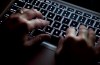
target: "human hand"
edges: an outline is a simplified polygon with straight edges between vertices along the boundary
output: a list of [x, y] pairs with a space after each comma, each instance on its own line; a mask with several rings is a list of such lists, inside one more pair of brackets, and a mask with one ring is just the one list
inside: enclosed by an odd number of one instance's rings
[[56, 54], [57, 65], [68, 65], [66, 64], [71, 65], [92, 65], [90, 64], [94, 65], [92, 64], [95, 63], [95, 55], [96, 55], [94, 47], [95, 41], [95, 35], [94, 31], [90, 28], [88, 31], [85, 26], [81, 25], [79, 29], [79, 33], [77, 37], [75, 34], [75, 29], [73, 27], [69, 28], [66, 32], [66, 37], [64, 38], [62, 37], [59, 42]]

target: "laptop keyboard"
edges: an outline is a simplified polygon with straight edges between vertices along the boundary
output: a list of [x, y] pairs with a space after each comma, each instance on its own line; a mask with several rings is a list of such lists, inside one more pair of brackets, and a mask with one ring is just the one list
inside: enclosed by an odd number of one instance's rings
[[95, 15], [95, 14], [90, 13], [86, 12], [83, 10], [77, 9], [74, 7], [73, 7], [66, 5], [56, 2], [55, 2], [51, 0], [16, 0], [13, 4], [8, 10], [2, 17], [0, 20], [0, 24], [3, 24], [1, 23], [5, 21], [5, 19], [6, 19], [13, 13], [15, 13], [18, 9], [25, 8], [31, 9], [32, 8], [36, 9], [42, 13], [44, 17], [44, 19], [50, 21], [50, 24], [46, 27], [39, 29], [34, 32], [32, 31], [30, 35], [34, 35], [35, 33], [35, 32], [39, 31], [40, 34], [40, 32], [43, 33], [47, 33], [51, 35], [56, 38], [60, 36], [65, 36], [66, 33], [65, 32], [67, 28], [71, 26], [75, 27], [77, 32], [76, 34], [78, 33], [78, 29], [81, 24], [85, 25], [88, 28], [93, 28], [94, 32], [95, 30], [96, 36], [96, 43], [97, 41], [100, 37], [100, 17]]

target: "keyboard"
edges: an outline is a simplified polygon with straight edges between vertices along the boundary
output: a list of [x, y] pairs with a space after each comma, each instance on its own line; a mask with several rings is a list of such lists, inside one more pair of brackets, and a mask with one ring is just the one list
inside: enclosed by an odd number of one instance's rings
[[60, 36], [65, 36], [66, 32], [65, 34], [66, 29], [70, 27], [71, 26], [75, 27], [75, 28], [77, 32], [76, 34], [78, 33], [78, 29], [81, 24], [86, 26], [88, 30], [88, 28], [93, 28], [94, 32], [95, 30], [96, 36], [96, 42], [95, 40], [96, 44], [94, 45], [97, 45], [97, 41], [100, 37], [100, 13], [95, 12], [81, 7], [68, 3], [62, 2], [63, 1], [45, 0], [16, 0], [8, 9], [4, 15], [2, 16], [0, 20], [0, 24], [2, 24], [2, 22], [4, 22], [10, 15], [14, 13], [18, 10], [22, 8], [26, 8], [29, 9], [33, 8], [36, 9], [42, 13], [44, 17], [44, 19], [49, 21], [51, 23], [48, 26], [37, 30], [34, 30], [30, 32], [29, 33], [30, 36], [34, 36], [42, 33], [46, 33], [51, 35], [52, 37], [53, 42], [52, 40], [53, 45], [58, 45], [55, 43], [57, 43], [56, 41], [58, 40]]

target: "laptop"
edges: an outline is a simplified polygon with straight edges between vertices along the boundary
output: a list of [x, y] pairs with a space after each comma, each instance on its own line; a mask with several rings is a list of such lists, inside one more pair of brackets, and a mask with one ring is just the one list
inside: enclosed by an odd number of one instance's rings
[[78, 33], [78, 29], [81, 24], [85, 25], [88, 28], [86, 29], [91, 28], [93, 28], [94, 32], [95, 30], [96, 36], [95, 47], [97, 44], [98, 46], [97, 41], [100, 37], [100, 11], [99, 7], [98, 0], [10, 0], [6, 1], [8, 0], [3, 0], [2, 3], [0, 0], [0, 24], [1, 26], [4, 21], [5, 23], [5, 21], [10, 15], [14, 13], [18, 10], [22, 8], [26, 8], [29, 9], [33, 8], [36, 9], [42, 13], [44, 17], [44, 19], [50, 21], [50, 24], [46, 27], [36, 30], [33, 30], [29, 32], [30, 37], [31, 36], [35, 36], [42, 33], [46, 33], [51, 35], [52, 39], [52, 41], [45, 41], [40, 44], [43, 46], [44, 46], [49, 49], [53, 51], [55, 51], [57, 44], [58, 41], [60, 36], [63, 36], [64, 37], [66, 33], [65, 32], [67, 28], [71, 26], [75, 27], [75, 28], [77, 32], [76, 34]]

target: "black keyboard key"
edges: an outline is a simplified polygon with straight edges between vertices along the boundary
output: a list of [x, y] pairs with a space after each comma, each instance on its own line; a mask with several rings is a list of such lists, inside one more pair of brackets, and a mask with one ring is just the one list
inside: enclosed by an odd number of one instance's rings
[[72, 8], [68, 8], [67, 11], [72, 12], [74, 12], [74, 9]]
[[54, 13], [49, 12], [47, 16], [49, 18], [53, 19], [55, 15]]
[[58, 15], [57, 14], [54, 20], [56, 21], [60, 21], [59, 22], [62, 20], [62, 16]]
[[50, 4], [51, 4], [51, 1], [49, 0], [44, 0], [45, 3]]
[[27, 0], [28, 3], [32, 3], [33, 0]]
[[35, 7], [36, 6], [39, 6], [40, 5], [40, 1], [38, 1], [34, 2]]
[[100, 36], [100, 29], [97, 29], [96, 34], [98, 36]]
[[66, 9], [66, 6], [62, 5], [60, 5], [59, 8], [64, 9]]
[[42, 2], [40, 5], [40, 8], [46, 9], [47, 6], [48, 5]]
[[63, 10], [58, 8], [57, 8], [54, 13], [56, 13], [60, 15], [61, 14]]
[[18, 1], [14, 3], [15, 6], [24, 7], [25, 3], [25, 2]]
[[18, 7], [13, 5], [12, 7], [11, 5], [11, 9], [16, 10], [18, 10]]
[[61, 24], [61, 23], [58, 22], [54, 22], [53, 27], [57, 28], [58, 30], [59, 28]]
[[100, 17], [94, 16], [93, 15], [92, 19], [96, 20], [100, 19]]
[[60, 30], [66, 31], [68, 28], [68, 26], [64, 24], [63, 24]]
[[77, 28], [79, 23], [75, 21], [72, 21], [70, 25], [71, 26], [76, 28], [76, 26]]
[[68, 17], [70, 14], [70, 12], [66, 11], [65, 10], [62, 14], [62, 16]]
[[62, 35], [64, 38], [66, 36], [66, 32], [63, 32]]
[[96, 22], [94, 26], [94, 27], [99, 28], [100, 28], [100, 22]]
[[56, 29], [53, 31], [53, 35], [56, 36], [60, 36], [61, 31]]
[[93, 20], [89, 19], [86, 21], [86, 25], [94, 26], [92, 25], [96, 22]]
[[51, 5], [58, 7], [59, 4], [55, 2], [52, 2]]
[[70, 21], [70, 19], [66, 18], [64, 18], [62, 22], [63, 24], [67, 24], [68, 25]]
[[49, 20], [49, 25], [52, 25], [53, 21], [52, 19], [47, 18], [48, 22]]
[[27, 4], [26, 3], [25, 8], [30, 9], [34, 6], [31, 6], [33, 5]]
[[78, 15], [73, 13], [72, 13], [70, 17], [71, 19], [76, 20], [78, 17]]
[[41, 9], [41, 11], [39, 12], [43, 13], [41, 14], [45, 16], [47, 14], [47, 10]]
[[90, 18], [91, 18], [91, 14], [86, 13], [85, 12], [83, 16]]
[[84, 13], [82, 11], [76, 10], [75, 14], [82, 15]]
[[45, 32], [50, 33], [53, 31], [53, 28], [49, 26], [47, 26], [45, 30]]
[[37, 9], [39, 12], [40, 8], [38, 6], [34, 6], [34, 9]]
[[52, 12], [54, 11], [55, 7], [51, 5], [49, 5], [47, 9], [48, 10]]
[[78, 22], [80, 22], [84, 24], [86, 20], [86, 18], [81, 16], [78, 18]]

